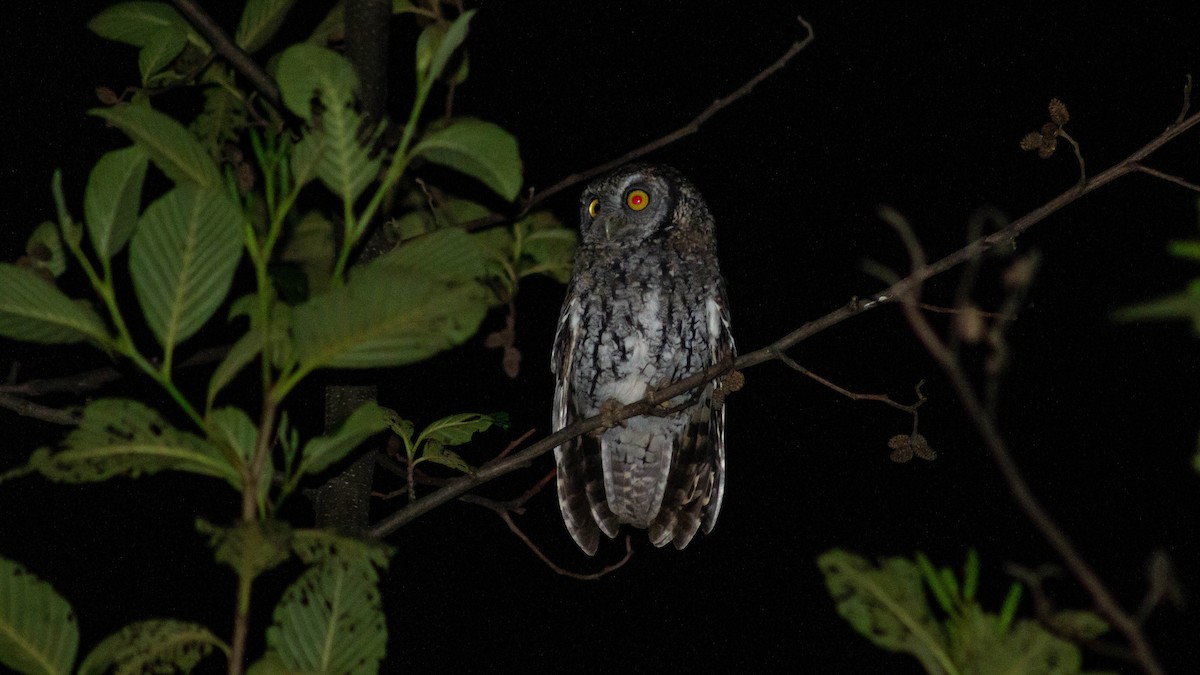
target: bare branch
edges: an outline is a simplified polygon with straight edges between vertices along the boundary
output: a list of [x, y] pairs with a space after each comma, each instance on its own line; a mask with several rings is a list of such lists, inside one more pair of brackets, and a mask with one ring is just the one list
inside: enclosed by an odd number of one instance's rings
[[[1158, 675], [1163, 671], [1139, 625], [1120, 605], [1104, 583], [1079, 552], [1065, 531], [1061, 529], [1032, 491], [1020, 471], [997, 427], [996, 421], [971, 386], [964, 370], [953, 353], [937, 334], [921, 311], [916, 290], [909, 290], [898, 296], [907, 319], [914, 333], [948, 377], [969, 418], [977, 430], [1008, 486], [1013, 499], [1062, 559], [1067, 567], [1090, 594], [1098, 609], [1127, 639], [1133, 651], [1133, 657], [1146, 673]], [[903, 218], [890, 218], [886, 221], [894, 227], [902, 240], [911, 249], [916, 236]], [[914, 274], [924, 266], [922, 253], [913, 257]]]
[[1133, 168], [1140, 172], [1144, 173], [1181, 186], [1194, 191], [1200, 192], [1200, 186], [1173, 175], [1151, 168], [1139, 163], [1133, 163]]
[[[532, 194], [520, 211], [513, 219], [521, 217], [539, 203], [570, 187], [616, 168], [697, 132], [704, 123], [715, 114], [750, 93], [756, 86], [782, 68], [797, 54], [808, 46], [816, 36], [811, 24], [802, 17], [796, 17], [807, 33], [803, 39], [793, 43], [781, 56], [725, 97], [716, 99], [698, 115], [684, 126], [614, 159], [568, 176], [546, 189]], [[495, 212], [487, 216], [460, 224], [461, 227], [469, 231], [483, 228], [511, 219]]]

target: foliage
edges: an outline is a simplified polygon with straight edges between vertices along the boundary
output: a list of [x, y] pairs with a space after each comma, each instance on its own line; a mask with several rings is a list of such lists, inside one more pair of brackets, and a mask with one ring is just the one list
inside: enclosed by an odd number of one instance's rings
[[[390, 133], [388, 121], [364, 128], [354, 67], [327, 44], [343, 31], [340, 3], [307, 41], [264, 56], [282, 93], [282, 108], [256, 98], [213, 47], [167, 2], [121, 2], [99, 13], [88, 25], [99, 36], [137, 48], [137, 85], [129, 98], [91, 112], [132, 142], [99, 158], [87, 178], [80, 221], [73, 216], [58, 173], [51, 183], [57, 218], [35, 227], [18, 264], [0, 263], [0, 336], [47, 345], [86, 343], [128, 361], [170, 395], [174, 409], [157, 409], [147, 401], [100, 397], [84, 405], [77, 425], [56, 448], [41, 448], [3, 480], [34, 472], [60, 482], [91, 482], [173, 471], [220, 479], [243, 496], [241, 519], [227, 525], [198, 522], [218, 561], [236, 571], [235, 617], [247, 616], [253, 581], [296, 555], [307, 567], [279, 599], [256, 672], [376, 672], [384, 655], [387, 633], [377, 585], [389, 551], [319, 530], [298, 529], [275, 518], [281, 506], [305, 481], [337, 465], [370, 438], [391, 427], [403, 439], [411, 465], [429, 461], [467, 472], [471, 467], [452, 450], [506, 417], [471, 413], [446, 416], [414, 436], [412, 423], [371, 401], [323, 435], [305, 439], [287, 420], [288, 395], [316, 369], [400, 366], [425, 360], [474, 336], [490, 307], [511, 301], [521, 279], [539, 274], [566, 281], [576, 236], [546, 213], [528, 213], [514, 223], [474, 233], [458, 226], [490, 212], [481, 205], [414, 179], [421, 164], [437, 164], [461, 175], [461, 188], [511, 204], [524, 183], [516, 139], [498, 126], [477, 117], [431, 117], [425, 105], [435, 87], [462, 84], [470, 74], [464, 46], [474, 11], [444, 17], [454, 4], [394, 2], [394, 13], [420, 17], [421, 33], [413, 46], [416, 87], [408, 117]], [[68, 672], [75, 663], [79, 636], [68, 602], [16, 564], [0, 558], [0, 662], [19, 672]], [[244, 659], [244, 627], [228, 644], [203, 626], [169, 619], [134, 622], [96, 645], [78, 666], [83, 673], [188, 670], [213, 652]], [[176, 351], [193, 347], [218, 312], [245, 328], [210, 375], [203, 402], [178, 385]], [[251, 54], [269, 49], [295, 0], [247, 0], [233, 38]], [[396, 247], [367, 264], [350, 266], [372, 225], [386, 219]], [[157, 106], [160, 95], [195, 88], [204, 106], [190, 120], [169, 115]], [[258, 392], [257, 404], [227, 393], [236, 381]], [[73, 297], [79, 274], [91, 285], [91, 296]], [[138, 304], [132, 310], [117, 290], [132, 287]], [[143, 345], [141, 324], [157, 344]]]
[[[835, 549], [822, 554], [817, 561], [839, 614], [858, 632], [886, 650], [912, 654], [929, 674], [965, 674], [1035, 673], [1063, 675], [1082, 672], [1080, 647], [1052, 633], [1033, 620], [1015, 618], [1023, 588], [1017, 583], [1011, 584], [999, 613], [986, 612], [976, 597], [980, 580], [980, 563], [974, 551], [969, 551], [961, 579], [949, 568], [936, 568], [924, 554], [918, 553], [914, 560], [898, 557], [888, 558], [875, 565], [859, 555]], [[1108, 630], [1102, 619], [1089, 612], [1068, 612], [1055, 617], [1056, 624], [1069, 627], [1090, 625], [1092, 638]], [[935, 601], [941, 617], [927, 601], [930, 595]]]

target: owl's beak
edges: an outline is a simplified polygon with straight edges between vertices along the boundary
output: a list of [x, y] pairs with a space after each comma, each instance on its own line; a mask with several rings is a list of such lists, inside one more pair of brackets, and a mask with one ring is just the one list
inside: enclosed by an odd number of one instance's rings
[[626, 220], [618, 215], [609, 215], [601, 216], [602, 222], [601, 224], [605, 233], [606, 239], [611, 241], [627, 224]]

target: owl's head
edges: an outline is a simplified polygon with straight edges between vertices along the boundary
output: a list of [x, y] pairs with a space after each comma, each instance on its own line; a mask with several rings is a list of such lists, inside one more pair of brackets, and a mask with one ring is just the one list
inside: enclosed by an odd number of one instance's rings
[[606, 244], [634, 244], [658, 240], [682, 234], [699, 236], [711, 240], [713, 234], [712, 219], [699, 192], [688, 179], [672, 167], [642, 163], [627, 165], [594, 181], [585, 189], [581, 197], [581, 236], [584, 243], [599, 246]]

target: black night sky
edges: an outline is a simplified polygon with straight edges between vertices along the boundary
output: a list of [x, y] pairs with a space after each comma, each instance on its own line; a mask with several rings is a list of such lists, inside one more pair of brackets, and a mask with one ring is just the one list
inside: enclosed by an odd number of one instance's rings
[[[519, 138], [527, 186], [545, 187], [676, 129], [769, 64], [804, 34], [796, 14], [813, 23], [817, 39], [778, 73], [688, 137], [650, 156], [684, 171], [703, 192], [714, 215], [739, 349], [748, 353], [882, 285], [861, 269], [864, 259], [906, 270], [905, 250], [875, 212], [886, 204], [906, 215], [933, 260], [963, 246], [971, 213], [984, 206], [1018, 218], [1074, 185], [1079, 169], [1067, 146], [1046, 161], [1017, 147], [1022, 136], [1044, 124], [1051, 97], [1065, 102], [1090, 175], [1107, 169], [1161, 133], [1180, 113], [1187, 74], [1200, 75], [1200, 8], [1166, 9], [1142, 2], [1105, 10], [1095, 3], [968, 3], [920, 10], [909, 4], [653, 2], [481, 2], [469, 38], [471, 76], [455, 96], [455, 111], [495, 121]], [[398, 551], [382, 583], [391, 635], [385, 672], [538, 670], [543, 672], [704, 671], [754, 667], [822, 672], [920, 672], [914, 659], [877, 650], [837, 616], [814, 558], [836, 546], [872, 557], [924, 553], [956, 568], [971, 546], [981, 553], [983, 604], [996, 610], [1010, 581], [1002, 565], [1057, 563], [1056, 555], [1019, 510], [941, 371], [915, 340], [898, 307], [884, 307], [835, 326], [791, 350], [797, 362], [846, 388], [910, 401], [914, 383], [926, 380], [920, 429], [940, 455], [935, 462], [892, 463], [886, 440], [911, 428], [908, 416], [876, 403], [851, 401], [774, 362], [746, 370], [747, 387], [728, 402], [728, 492], [717, 528], [682, 551], [653, 548], [639, 531], [627, 566], [597, 581], [576, 581], [552, 573], [491, 511], [457, 501], [437, 509], [389, 538]], [[1109, 315], [1123, 305], [1182, 290], [1198, 269], [1166, 254], [1168, 240], [1197, 237], [1197, 193], [1134, 173], [1086, 196], [1037, 224], [1017, 241], [1018, 251], [1039, 250], [1043, 266], [1009, 336], [1012, 364], [1002, 382], [999, 427], [1032, 488], [1128, 611], [1136, 611], [1146, 588], [1145, 563], [1156, 548], [1168, 553], [1193, 604], [1158, 609], [1144, 629], [1168, 672], [1189, 672], [1200, 632], [1200, 476], [1190, 468], [1200, 424], [1200, 343], [1185, 322], [1118, 324]], [[217, 564], [191, 524], [196, 517], [226, 523], [237, 517], [237, 496], [221, 482], [169, 474], [97, 485], [56, 485], [33, 476], [0, 485], [0, 554], [25, 564], [71, 601], [80, 619], [83, 653], [116, 628], [141, 618], [172, 617], [204, 623], [229, 638], [235, 576]], [[31, 227], [53, 216], [50, 173], [62, 167], [69, 202], [78, 213], [88, 169], [101, 153], [128, 141], [86, 113], [98, 85], [118, 89], [137, 80], [135, 49], [93, 37], [83, 24], [108, 2], [61, 0], [10, 7], [3, 25], [5, 67], [0, 260], [15, 260]], [[456, 412], [506, 410], [512, 428], [484, 436], [468, 458], [480, 463], [526, 429], [548, 434], [553, 385], [548, 362], [563, 286], [537, 279], [522, 287], [516, 310], [522, 373], [509, 381], [481, 335], [504, 324], [495, 312], [476, 339], [425, 364], [376, 373], [383, 403], [422, 423]], [[603, 542], [595, 560], [580, 553], [563, 528], [552, 490], [546, 490], [516, 520], [547, 554], [564, 568], [589, 573], [622, 557], [622, 541]], [[91, 348], [41, 349], [0, 340], [0, 369], [19, 361], [19, 381], [85, 370], [108, 362]], [[62, 430], [0, 409], [2, 471], [59, 436]], [[1190, 131], [1148, 158], [1148, 166], [1200, 183], [1199, 131]], [[401, 110], [411, 90], [412, 20], [394, 21], [393, 111]], [[260, 584], [250, 654], [262, 653], [262, 627], [279, 592], [299, 568], [287, 568]], [[997, 309], [1006, 258], [988, 257], [973, 297], [985, 309]], [[553, 466], [545, 456], [534, 467], [481, 489], [492, 498], [513, 499]], [[1090, 609], [1092, 601], [1068, 575], [1047, 586], [1057, 606]], [[956, 269], [926, 284], [926, 302], [951, 306], [961, 275]], [[293, 39], [307, 34], [327, 3], [305, 1], [292, 14]], [[574, 220], [579, 185], [544, 204], [569, 223]], [[297, 391], [293, 414], [320, 416], [319, 387]], [[1084, 669], [1135, 672], [1133, 665], [1087, 653]], [[153, 391], [131, 375], [106, 393], [133, 396]], [[229, 27], [241, 2], [202, 2]], [[966, 348], [967, 372], [978, 378], [986, 349]], [[290, 515], [299, 524], [310, 515], [299, 496]], [[204, 331], [182, 350], [203, 346]]]

